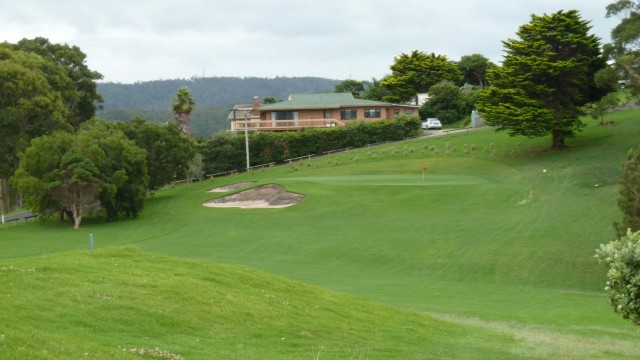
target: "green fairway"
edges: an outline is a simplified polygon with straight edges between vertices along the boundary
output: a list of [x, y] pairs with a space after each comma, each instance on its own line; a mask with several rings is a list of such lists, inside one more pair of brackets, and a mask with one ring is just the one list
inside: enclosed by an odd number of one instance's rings
[[[241, 265], [405, 310], [427, 314], [426, 318], [459, 329], [469, 329], [496, 340], [475, 353], [471, 344], [464, 354], [429, 354], [419, 347], [408, 349], [401, 358], [640, 358], [640, 335], [635, 327], [613, 314], [603, 293], [605, 270], [594, 259], [595, 247], [614, 238], [612, 223], [622, 217], [616, 205], [616, 180], [628, 149], [638, 144], [640, 129], [637, 110], [609, 115], [615, 126], [597, 126], [593, 121], [563, 152], [548, 151], [549, 139], [513, 138], [484, 129], [433, 138], [428, 137], [341, 153], [243, 174], [158, 191], [138, 219], [105, 224], [100, 217], [83, 219], [83, 228], [75, 231], [54, 221], [0, 225], [0, 267], [49, 258], [51, 254], [67, 251], [87, 252], [89, 233], [94, 235], [96, 249], [129, 244], [150, 254], [169, 255], [174, 262], [199, 260], [221, 264]], [[265, 209], [207, 208], [202, 202], [228, 194], [207, 192], [214, 187], [253, 180], [252, 187], [276, 182], [307, 198], [289, 208]], [[385, 358], [385, 355], [342, 353], [336, 358]], [[399, 344], [407, 341], [406, 334], [392, 332]], [[259, 334], [244, 335], [250, 343]], [[309, 351], [296, 358], [314, 358]], [[451, 343], [465, 344], [464, 336]], [[440, 330], [435, 328], [430, 336], [437, 337]], [[445, 345], [435, 345], [439, 349], [450, 349]]]
[[418, 354], [425, 357], [482, 358], [479, 353], [496, 358], [509, 358], [512, 348], [527, 352], [526, 346], [518, 344], [509, 334], [491, 329], [475, 330], [469, 327], [315, 288], [245, 268], [218, 265], [145, 254], [131, 248], [100, 250], [90, 254], [86, 251], [11, 261], [12, 265], [0, 267], [2, 279], [3, 310], [0, 314], [0, 359], [113, 359], [136, 359], [141, 351], [155, 351], [156, 355], [143, 358], [226, 359], [366, 358], [370, 359], [407, 358]]
[[324, 177], [316, 176], [311, 176], [300, 179], [285, 178], [275, 179], [279, 182], [297, 180], [312, 182], [329, 186], [335, 185], [376, 186], [450, 186], [471, 185], [485, 183], [484, 179], [468, 176], [434, 175], [425, 176], [424, 179], [419, 175], [413, 174], [402, 174], [398, 175], [358, 175], [336, 176], [328, 176]]

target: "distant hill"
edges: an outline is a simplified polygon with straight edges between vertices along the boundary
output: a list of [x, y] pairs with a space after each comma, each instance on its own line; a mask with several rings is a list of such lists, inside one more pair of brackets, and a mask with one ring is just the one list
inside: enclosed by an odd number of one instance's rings
[[269, 96], [279, 99], [287, 99], [291, 93], [310, 93], [333, 92], [335, 86], [340, 80], [336, 80], [314, 77], [284, 77], [268, 78], [248, 77], [244, 78], [236, 77], [207, 77], [201, 78], [147, 81], [132, 84], [110, 83], [98, 83], [98, 91], [104, 98], [104, 109], [98, 112], [98, 116], [105, 119], [115, 121], [126, 121], [136, 116], [142, 117], [151, 122], [162, 123], [173, 120], [172, 115], [169, 110], [171, 100], [180, 87], [189, 87], [196, 103], [196, 109], [193, 114], [192, 121], [192, 131], [198, 135], [205, 137], [228, 128], [226, 117], [230, 106], [239, 103], [251, 103], [254, 96], [262, 98]]

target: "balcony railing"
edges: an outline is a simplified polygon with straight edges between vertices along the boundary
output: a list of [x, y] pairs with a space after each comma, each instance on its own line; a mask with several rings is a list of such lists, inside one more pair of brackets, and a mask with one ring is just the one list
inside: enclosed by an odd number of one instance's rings
[[[246, 126], [249, 131], [277, 131], [298, 130], [304, 128], [318, 128], [337, 127], [345, 125], [343, 121], [336, 119], [299, 119], [297, 120], [250, 120], [246, 121]], [[232, 130], [237, 131], [241, 131], [245, 129], [245, 120], [237, 120], [232, 123]]]

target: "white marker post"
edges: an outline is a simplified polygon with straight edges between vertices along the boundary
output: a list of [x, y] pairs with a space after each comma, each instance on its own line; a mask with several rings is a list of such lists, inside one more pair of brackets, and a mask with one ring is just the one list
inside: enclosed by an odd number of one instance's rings
[[89, 248], [90, 252], [92, 252], [94, 247], [94, 241], [93, 234], [89, 234]]

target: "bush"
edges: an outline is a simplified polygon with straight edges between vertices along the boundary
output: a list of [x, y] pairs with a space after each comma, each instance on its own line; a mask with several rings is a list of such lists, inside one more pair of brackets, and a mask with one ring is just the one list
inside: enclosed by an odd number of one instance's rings
[[607, 281], [605, 289], [607, 292], [609, 300], [615, 312], [639, 326], [640, 324], [640, 231], [636, 232], [628, 230], [627, 235], [622, 237], [607, 244], [600, 245], [600, 249], [596, 250], [596, 257], [600, 263], [606, 264], [609, 268], [607, 275]]
[[[250, 159], [252, 164], [282, 163], [287, 159], [313, 154], [320, 155], [329, 151], [355, 147], [360, 147], [370, 144], [388, 141], [396, 141], [419, 135], [421, 131], [421, 123], [419, 117], [402, 115], [392, 120], [382, 120], [374, 122], [357, 121], [349, 122], [346, 126], [337, 128], [310, 128], [292, 132], [258, 132], [250, 134], [249, 138], [250, 148]], [[218, 134], [201, 144], [199, 149], [204, 158], [204, 169], [206, 174], [211, 174], [234, 170], [244, 169], [246, 165], [245, 144], [244, 134]]]

